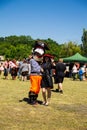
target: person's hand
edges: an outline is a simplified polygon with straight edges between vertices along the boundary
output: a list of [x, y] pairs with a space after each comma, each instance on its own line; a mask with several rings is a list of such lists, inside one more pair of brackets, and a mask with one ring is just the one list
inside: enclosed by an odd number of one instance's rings
[[41, 68], [41, 72], [44, 72], [43, 68]]

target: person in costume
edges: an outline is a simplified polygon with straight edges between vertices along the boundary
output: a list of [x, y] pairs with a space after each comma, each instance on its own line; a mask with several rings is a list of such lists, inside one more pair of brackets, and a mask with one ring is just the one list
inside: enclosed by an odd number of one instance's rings
[[44, 53], [45, 55], [45, 50], [49, 50], [49, 49], [46, 44], [42, 41], [37, 41], [36, 40], [35, 45], [33, 49], [33, 54], [31, 59], [30, 60], [31, 71], [30, 76], [30, 80], [31, 84], [29, 92], [29, 100], [31, 104], [36, 104], [38, 95], [40, 90], [41, 85], [42, 75], [43, 70], [40, 64], [41, 64], [43, 57]]

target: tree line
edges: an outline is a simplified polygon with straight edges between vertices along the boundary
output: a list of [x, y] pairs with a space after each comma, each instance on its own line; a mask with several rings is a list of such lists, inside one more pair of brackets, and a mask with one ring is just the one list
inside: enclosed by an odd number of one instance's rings
[[82, 40], [82, 44], [78, 45], [80, 44], [70, 41], [67, 43], [60, 44], [50, 38], [46, 39], [42, 40], [44, 39], [34, 39], [30, 36], [20, 35], [22, 36], [16, 36], [16, 35], [4, 37], [0, 37], [0, 55], [4, 56], [5, 58], [14, 59], [14, 58], [17, 59], [21, 59], [26, 58], [32, 53], [32, 49], [36, 40], [41, 40], [45, 42], [46, 42], [46, 43], [50, 49], [51, 50], [47, 50], [46, 53], [52, 54], [55, 58], [56, 61], [59, 57], [66, 57], [71, 56], [78, 52], [79, 53], [83, 55], [83, 56], [87, 56], [87, 32], [84, 28], [83, 30], [83, 34], [81, 38]]

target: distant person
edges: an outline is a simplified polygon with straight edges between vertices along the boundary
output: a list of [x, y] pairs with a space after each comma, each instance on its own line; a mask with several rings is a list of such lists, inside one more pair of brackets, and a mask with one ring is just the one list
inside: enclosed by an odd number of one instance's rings
[[10, 61], [9, 65], [11, 74], [12, 80], [15, 80], [17, 76], [18, 69], [18, 65], [16, 64], [16, 60], [14, 59], [11, 61]]
[[56, 89], [56, 92], [61, 92], [59, 93], [63, 94], [63, 88], [62, 84], [64, 79], [66, 70], [66, 66], [63, 62], [63, 59], [59, 59], [58, 63], [56, 63], [56, 83], [58, 83], [58, 89]]
[[83, 64], [82, 68], [83, 74], [83, 80], [86, 80], [86, 64]]
[[5, 79], [8, 79], [9, 67], [9, 60], [8, 59], [6, 60], [5, 61], [3, 64], [4, 70], [4, 75]]
[[29, 69], [30, 71], [29, 65], [25, 59], [24, 58], [23, 62], [20, 67], [20, 72], [22, 76], [22, 81], [26, 81], [27, 79], [28, 74], [29, 76]]
[[81, 66], [78, 72], [78, 75], [81, 82], [83, 79], [83, 73], [84, 73], [82, 68]]
[[74, 63], [70, 63], [69, 66], [69, 76], [71, 79], [72, 75], [72, 70]]
[[1, 63], [0, 66], [0, 76], [4, 70], [3, 63]]
[[78, 72], [76, 64], [74, 63], [72, 70], [72, 76], [73, 80], [76, 80], [77, 76], [76, 78]]

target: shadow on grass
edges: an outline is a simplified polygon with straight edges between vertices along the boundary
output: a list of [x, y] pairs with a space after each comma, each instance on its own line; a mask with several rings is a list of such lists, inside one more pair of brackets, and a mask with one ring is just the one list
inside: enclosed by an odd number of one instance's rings
[[58, 93], [59, 91], [51, 89], [53, 90], [50, 91]]
[[[18, 101], [21, 102], [25, 102], [31, 105], [33, 105], [30, 101], [30, 99], [25, 97], [21, 100]], [[39, 100], [37, 100], [37, 103], [41, 105], [42, 105], [43, 102]]]

